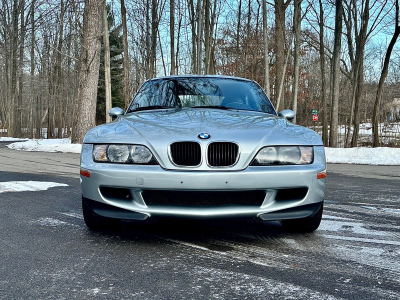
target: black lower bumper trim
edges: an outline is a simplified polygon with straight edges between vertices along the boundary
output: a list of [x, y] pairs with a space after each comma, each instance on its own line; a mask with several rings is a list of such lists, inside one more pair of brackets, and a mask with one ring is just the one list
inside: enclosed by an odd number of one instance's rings
[[148, 215], [116, 207], [103, 203], [85, 198], [84, 199], [84, 200], [88, 207], [95, 213], [103, 217], [120, 219], [131, 220], [144, 220], [148, 218]]
[[324, 202], [317, 202], [319, 203], [314, 203], [296, 207], [281, 210], [268, 213], [266, 213], [259, 215], [259, 218], [265, 221], [272, 221], [281, 220], [294, 219], [305, 218], [311, 216], [317, 212], [320, 208], [323, 203]]

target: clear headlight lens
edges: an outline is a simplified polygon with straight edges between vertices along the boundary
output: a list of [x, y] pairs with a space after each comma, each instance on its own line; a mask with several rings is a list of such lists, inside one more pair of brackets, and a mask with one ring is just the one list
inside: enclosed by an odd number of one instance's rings
[[138, 145], [94, 145], [93, 150], [93, 160], [96, 162], [122, 163], [135, 164], [151, 164], [153, 165], [158, 164], [156, 160], [148, 148], [144, 146]]
[[135, 146], [137, 145], [133, 146], [132, 145], [130, 153], [132, 161], [133, 161], [136, 163], [148, 163], [152, 158], [152, 154], [146, 147], [140, 146]]
[[262, 148], [253, 160], [250, 166], [280, 165], [292, 165], [311, 164], [313, 161], [313, 147], [293, 146], [278, 146], [276, 147], [266, 147]]
[[107, 155], [110, 161], [112, 162], [121, 163], [125, 163], [128, 161], [129, 157], [129, 147], [126, 145], [110, 145], [107, 150]]

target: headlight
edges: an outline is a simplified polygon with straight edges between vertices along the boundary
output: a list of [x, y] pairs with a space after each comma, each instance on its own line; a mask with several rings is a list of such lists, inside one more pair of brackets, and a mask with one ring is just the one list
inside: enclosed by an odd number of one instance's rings
[[147, 164], [156, 165], [158, 164], [156, 160], [148, 148], [144, 146], [138, 145], [117, 145], [94, 145], [93, 150], [93, 160], [96, 162], [121, 163], [132, 164]]
[[292, 165], [311, 164], [313, 161], [313, 147], [283, 146], [279, 146], [277, 147], [265, 147], [260, 150], [250, 165], [253, 166], [278, 165]]

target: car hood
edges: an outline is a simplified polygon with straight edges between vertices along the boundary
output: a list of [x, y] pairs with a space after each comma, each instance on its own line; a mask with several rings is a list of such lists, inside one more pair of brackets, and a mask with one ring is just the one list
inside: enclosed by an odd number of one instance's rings
[[[148, 146], [163, 167], [168, 168], [175, 168], [168, 158], [168, 144], [177, 141], [197, 141], [204, 146], [213, 141], [233, 141], [240, 145], [241, 152], [240, 159], [235, 168], [243, 168], [263, 146], [274, 145], [323, 145], [320, 136], [312, 130], [290, 123], [286, 119], [263, 113], [249, 111], [210, 109], [203, 108], [189, 109], [176, 109], [145, 111], [133, 113], [120, 117], [117, 121], [96, 127], [89, 131], [85, 136], [84, 143], [113, 143], [142, 144]], [[197, 136], [201, 133], [208, 133], [211, 137], [207, 140], [200, 140]]]

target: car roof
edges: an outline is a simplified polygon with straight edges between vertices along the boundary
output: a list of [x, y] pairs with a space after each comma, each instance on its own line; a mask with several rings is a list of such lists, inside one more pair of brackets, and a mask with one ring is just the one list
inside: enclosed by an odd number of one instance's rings
[[251, 82], [253, 81], [248, 79], [243, 78], [230, 76], [218, 75], [198, 75], [190, 74], [188, 75], [176, 75], [164, 76], [151, 79], [149, 80], [168, 79], [177, 79], [196, 78], [211, 78], [230, 79], [241, 80]]

